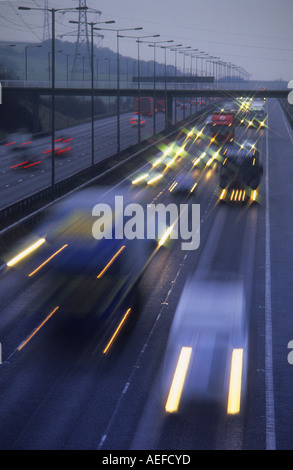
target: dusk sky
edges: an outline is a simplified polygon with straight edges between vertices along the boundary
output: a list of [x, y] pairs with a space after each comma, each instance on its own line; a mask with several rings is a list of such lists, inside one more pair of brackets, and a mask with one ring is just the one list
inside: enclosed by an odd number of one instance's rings
[[[143, 27], [142, 31], [123, 33], [138, 36], [160, 34], [160, 38], [150, 39], [160, 41], [174, 40], [174, 44], [179, 43], [221, 58], [225, 62], [229, 62], [242, 67], [250, 74], [252, 79], [269, 80], [281, 79], [288, 80], [293, 79], [293, 0], [206, 0], [202, 3], [198, 0], [108, 0], [87, 0], [87, 7], [102, 11], [101, 15], [88, 12], [88, 21], [98, 21], [117, 20], [112, 27], [117, 29]], [[0, 1], [0, 40], [19, 42], [42, 42], [44, 16], [43, 12], [31, 11], [17, 11], [19, 5], [44, 8], [44, 0], [12, 1]], [[63, 38], [69, 41], [75, 41], [76, 37], [69, 35], [77, 30], [73, 25], [68, 24], [69, 19], [78, 19], [78, 13], [57, 14], [56, 35], [68, 34]], [[120, 39], [120, 54], [137, 58], [137, 47], [134, 39]], [[96, 43], [116, 51], [116, 39], [115, 32], [103, 32], [104, 40]], [[78, 6], [78, 0], [49, 0], [49, 7], [66, 8]], [[153, 50], [146, 45], [142, 45], [142, 59], [149, 60], [153, 59]], [[163, 50], [158, 50], [157, 62], [164, 62]], [[174, 54], [168, 53], [168, 63], [174, 64]]]

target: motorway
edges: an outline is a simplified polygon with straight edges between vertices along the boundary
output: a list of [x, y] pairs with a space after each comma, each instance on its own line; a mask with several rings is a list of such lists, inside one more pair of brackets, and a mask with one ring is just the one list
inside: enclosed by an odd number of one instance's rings
[[[0, 209], [6, 207], [51, 185], [52, 177], [51, 150], [51, 136], [35, 138], [21, 148], [28, 151], [23, 155], [17, 151], [11, 150], [10, 141], [0, 144]], [[91, 122], [56, 132], [55, 183], [59, 182], [92, 165], [91, 138]], [[94, 125], [95, 139], [94, 147], [95, 151], [95, 164], [116, 154], [117, 150], [117, 120], [115, 116], [96, 120]], [[120, 116], [120, 130], [121, 134], [120, 147], [122, 151], [138, 142], [138, 131], [137, 126], [131, 126], [130, 121], [134, 113], [127, 113]], [[141, 126], [141, 139], [146, 140], [151, 138], [153, 134], [153, 117], [145, 117], [145, 124]], [[160, 134], [165, 128], [165, 116], [162, 112], [156, 116], [156, 132]], [[177, 121], [183, 120], [183, 111], [177, 108]], [[20, 165], [29, 159], [33, 155], [32, 161], [25, 165]], [[60, 147], [60, 138], [67, 142]], [[190, 114], [190, 109], [186, 109], [186, 117]], [[199, 105], [198, 110], [205, 109]], [[192, 106], [193, 113], [196, 106]], [[25, 140], [22, 144], [26, 144]]]
[[[55, 296], [58, 288], [49, 264], [35, 276], [28, 277], [39, 263], [39, 257], [44, 261], [48, 256], [46, 247], [42, 247], [37, 258], [32, 255], [15, 268], [7, 267], [0, 272], [1, 311], [0, 322], [0, 340], [2, 347], [2, 363], [0, 367], [0, 449], [35, 449], [145, 450], [233, 450], [292, 449], [293, 404], [292, 400], [293, 368], [288, 361], [288, 342], [293, 339], [293, 292], [291, 286], [293, 258], [291, 245], [293, 229], [291, 175], [293, 171], [293, 133], [277, 100], [271, 98], [267, 103], [267, 128], [259, 131], [238, 128], [235, 140], [250, 139], [257, 142], [264, 168], [258, 204], [247, 206], [218, 204], [219, 185], [217, 167], [206, 163], [200, 167], [194, 166], [194, 173], [199, 183], [191, 202], [200, 204], [200, 245], [197, 250], [183, 251], [178, 239], [158, 250], [144, 273], [142, 302], [137, 317], [126, 322], [108, 357], [101, 358], [98, 341], [89, 329], [72, 320], [68, 313], [56, 308]], [[165, 411], [161, 388], [163, 360], [169, 332], [179, 299], [188, 275], [197, 272], [217, 273], [224, 277], [228, 274], [244, 280], [249, 326], [249, 357], [246, 407], [239, 416], [229, 416], [210, 405], [194, 404], [180, 413], [168, 415]], [[216, 152], [205, 127], [202, 134], [181, 135], [175, 144], [187, 153], [178, 167], [172, 168], [158, 185], [140, 185], [139, 193], [144, 202], [179, 202], [169, 187], [180, 168], [189, 167], [209, 149]], [[131, 196], [133, 189], [131, 182], [140, 172], [119, 183], [116, 189], [125, 186]], [[159, 151], [153, 160], [163, 156]], [[115, 127], [115, 119], [107, 121]]]

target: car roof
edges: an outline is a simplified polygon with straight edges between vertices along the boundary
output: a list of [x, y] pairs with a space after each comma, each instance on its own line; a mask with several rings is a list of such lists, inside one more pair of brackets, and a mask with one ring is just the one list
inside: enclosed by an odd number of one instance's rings
[[196, 281], [193, 279], [189, 279], [186, 284], [179, 302], [174, 321], [174, 328], [187, 327], [192, 329], [196, 328], [201, 329], [214, 329], [226, 331], [230, 331], [242, 328], [246, 312], [245, 305], [245, 299], [243, 282], [239, 280], [231, 281], [223, 280], [201, 281]]

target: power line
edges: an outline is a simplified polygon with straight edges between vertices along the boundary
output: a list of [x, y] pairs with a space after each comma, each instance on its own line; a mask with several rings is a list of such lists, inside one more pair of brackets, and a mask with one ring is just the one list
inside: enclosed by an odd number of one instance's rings
[[50, 39], [50, 30], [49, 17], [48, 4], [48, 0], [44, 0], [44, 19], [43, 36], [43, 40], [44, 42]]
[[86, 60], [86, 66], [90, 66], [91, 62], [90, 49], [90, 45], [88, 28], [87, 19], [87, 10], [86, 12], [87, 4], [87, 0], [79, 0], [79, 12], [78, 29], [77, 38], [71, 76], [72, 79], [75, 79], [81, 62], [84, 70]]

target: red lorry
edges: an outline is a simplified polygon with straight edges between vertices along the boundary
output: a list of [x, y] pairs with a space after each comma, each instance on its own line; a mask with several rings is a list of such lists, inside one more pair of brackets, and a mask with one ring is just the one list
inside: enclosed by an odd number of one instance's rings
[[[153, 102], [152, 98], [148, 98], [142, 97], [144, 98], [140, 98], [140, 110], [140, 114], [144, 116], [152, 116], [153, 114]], [[136, 97], [134, 104], [134, 112], [137, 114], [139, 111], [139, 99], [137, 98]]]
[[[140, 97], [140, 114], [144, 116], [152, 116], [153, 114], [153, 98], [143, 97], [141, 99]], [[161, 99], [157, 99], [156, 102], [156, 113], [161, 112], [165, 112], [165, 100]], [[134, 104], [134, 110], [136, 114], [139, 112], [139, 99], [137, 98], [136, 97]]]
[[228, 112], [220, 112], [212, 114], [211, 136], [218, 142], [224, 142], [226, 143], [230, 141], [232, 142], [234, 138], [235, 126], [235, 117], [234, 113]]

